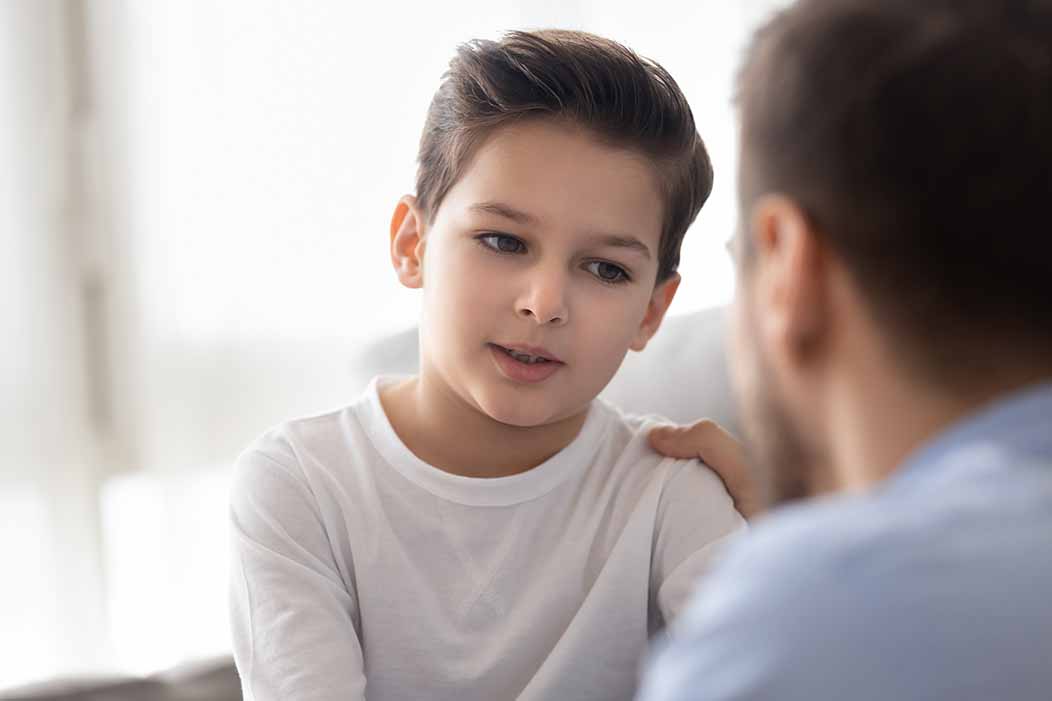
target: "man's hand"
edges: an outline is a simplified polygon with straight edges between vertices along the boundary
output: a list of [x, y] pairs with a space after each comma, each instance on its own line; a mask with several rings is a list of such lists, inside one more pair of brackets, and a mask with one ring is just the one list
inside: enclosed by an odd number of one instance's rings
[[664, 426], [653, 429], [648, 436], [650, 444], [656, 451], [668, 457], [688, 459], [698, 458], [708, 465], [721, 477], [739, 512], [749, 520], [762, 511], [758, 490], [746, 461], [742, 445], [728, 432], [713, 421], [701, 420], [689, 426]]

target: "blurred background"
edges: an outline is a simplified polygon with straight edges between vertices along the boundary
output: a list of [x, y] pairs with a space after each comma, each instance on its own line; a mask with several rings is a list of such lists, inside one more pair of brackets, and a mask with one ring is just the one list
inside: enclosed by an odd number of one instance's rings
[[416, 146], [429, 100], [456, 45], [473, 37], [497, 38], [506, 29], [558, 26], [605, 34], [664, 64], [684, 88], [716, 166], [716, 189], [684, 244], [681, 287], [673, 314], [726, 304], [733, 291], [732, 269], [722, 247], [734, 226], [735, 129], [731, 82], [748, 34], [781, 0], [436, 2], [426, 3], [247, 0], [0, 0], [0, 474], [0, 690], [49, 678], [91, 675], [146, 675], [195, 660], [223, 659], [229, 648], [226, 611], [226, 493], [228, 468], [240, 449], [269, 426], [288, 417], [338, 408], [361, 390], [366, 379], [361, 359], [377, 341], [415, 324], [416, 296], [399, 286], [387, 262], [387, 225], [396, 199], [413, 188]]

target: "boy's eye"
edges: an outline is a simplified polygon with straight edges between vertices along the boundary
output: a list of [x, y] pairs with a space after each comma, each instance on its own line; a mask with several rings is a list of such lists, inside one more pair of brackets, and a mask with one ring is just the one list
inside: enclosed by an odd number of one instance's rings
[[525, 244], [520, 240], [512, 236], [501, 234], [485, 234], [477, 238], [484, 246], [498, 252], [512, 254], [525, 252]]
[[593, 261], [586, 264], [586, 270], [604, 282], [611, 283], [620, 283], [629, 281], [630, 277], [624, 269], [617, 265], [603, 261]]

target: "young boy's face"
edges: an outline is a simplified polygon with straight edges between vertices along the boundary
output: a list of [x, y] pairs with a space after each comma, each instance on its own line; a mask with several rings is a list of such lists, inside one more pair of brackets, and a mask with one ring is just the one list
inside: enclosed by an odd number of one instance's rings
[[392, 224], [392, 252], [403, 283], [424, 288], [421, 334], [421, 373], [435, 385], [451, 389], [460, 399], [501, 423], [525, 427], [542, 425], [579, 414], [609, 381], [629, 348], [641, 350], [655, 331], [678, 285], [678, 275], [655, 287], [664, 208], [654, 167], [643, 155], [601, 144], [587, 131], [555, 121], [535, 120], [499, 128], [478, 149], [466, 171], [448, 192], [428, 228], [411, 198], [402, 201]]

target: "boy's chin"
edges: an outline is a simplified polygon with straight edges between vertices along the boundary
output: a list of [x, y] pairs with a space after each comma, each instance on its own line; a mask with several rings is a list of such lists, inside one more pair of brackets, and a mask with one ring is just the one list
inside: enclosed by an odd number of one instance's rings
[[537, 428], [555, 422], [559, 418], [543, 412], [524, 411], [520, 408], [504, 411], [483, 407], [483, 412], [493, 420], [504, 425], [520, 428]]
[[481, 397], [476, 400], [480, 410], [491, 419], [499, 423], [520, 428], [535, 428], [554, 423], [569, 417], [575, 413], [566, 407], [535, 401], [513, 401], [504, 399]]

